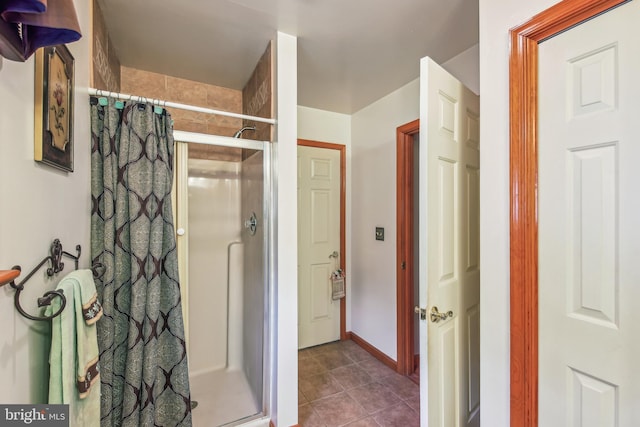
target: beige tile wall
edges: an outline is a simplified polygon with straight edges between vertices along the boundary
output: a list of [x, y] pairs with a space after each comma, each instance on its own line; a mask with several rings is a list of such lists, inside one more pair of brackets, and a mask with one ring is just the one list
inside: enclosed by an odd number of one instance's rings
[[91, 78], [90, 85], [95, 88], [105, 90], [116, 92], [120, 92], [120, 63], [108, 34], [102, 12], [97, 2], [92, 0], [92, 30], [91, 53], [92, 57], [91, 70]]
[[[270, 42], [255, 68], [251, 77], [242, 91], [217, 86], [122, 66], [116, 54], [108, 33], [101, 10], [96, 0], [92, 0], [93, 10], [91, 86], [98, 89], [131, 94], [151, 98], [270, 118], [274, 117], [274, 109], [272, 91], [273, 86], [272, 57], [274, 51]], [[243, 138], [262, 140], [272, 140], [273, 126], [221, 116], [199, 113], [177, 109], [169, 109], [174, 121], [174, 129], [195, 132], [227, 136], [231, 136], [243, 126], [253, 125], [257, 128], [255, 132], [248, 131], [243, 134]]]
[[[273, 74], [272, 70], [273, 60], [273, 53], [272, 42], [270, 42], [258, 63], [252, 75], [245, 86], [242, 93], [243, 103], [243, 113], [249, 115], [268, 118], [274, 118], [274, 106], [272, 93], [273, 83]], [[256, 126], [256, 132], [247, 131], [243, 134], [243, 138], [267, 141], [271, 141], [273, 137], [273, 126], [268, 124], [248, 121], [244, 120], [244, 126], [249, 125]]]
[[[242, 95], [241, 91], [141, 70], [121, 66], [121, 92], [151, 98], [233, 112], [242, 114]], [[226, 136], [231, 136], [242, 127], [242, 120], [238, 119], [177, 109], [168, 108], [174, 121], [174, 129], [187, 131]]]

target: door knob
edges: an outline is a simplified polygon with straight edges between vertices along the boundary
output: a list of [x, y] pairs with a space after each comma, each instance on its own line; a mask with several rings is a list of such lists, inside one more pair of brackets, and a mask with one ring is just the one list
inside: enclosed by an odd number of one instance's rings
[[420, 315], [420, 319], [423, 320], [427, 319], [426, 318], [426, 309], [422, 308], [418, 307], [420, 306], [416, 306], [415, 305], [414, 310], [415, 313]]
[[433, 306], [430, 313], [430, 317], [432, 322], [437, 323], [442, 320], [446, 320], [449, 317], [453, 317], [453, 313], [451, 310], [445, 313], [440, 313], [437, 307]]

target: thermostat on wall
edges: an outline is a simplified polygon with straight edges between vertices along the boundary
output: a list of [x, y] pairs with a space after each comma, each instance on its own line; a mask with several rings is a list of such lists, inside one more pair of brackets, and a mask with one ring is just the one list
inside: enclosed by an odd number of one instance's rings
[[384, 241], [384, 228], [382, 227], [376, 227], [375, 232], [375, 236], [376, 240], [383, 241]]

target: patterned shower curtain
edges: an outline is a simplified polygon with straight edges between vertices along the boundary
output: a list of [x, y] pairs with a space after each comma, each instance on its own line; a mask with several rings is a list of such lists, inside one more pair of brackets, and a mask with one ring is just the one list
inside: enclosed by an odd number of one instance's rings
[[191, 410], [186, 351], [178, 275], [177, 257], [170, 197], [173, 171], [173, 133], [170, 115], [165, 110], [146, 103], [122, 102], [91, 97], [91, 129], [92, 135], [91, 172], [92, 213], [91, 218], [91, 259], [105, 264], [106, 272], [97, 282], [98, 293], [105, 313], [97, 325], [100, 354], [101, 395], [101, 426], [191, 426]]

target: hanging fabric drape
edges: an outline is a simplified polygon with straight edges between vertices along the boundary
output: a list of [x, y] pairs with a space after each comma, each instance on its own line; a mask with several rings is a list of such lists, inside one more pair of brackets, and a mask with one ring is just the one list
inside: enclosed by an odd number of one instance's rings
[[92, 212], [91, 219], [91, 257], [94, 262], [100, 262], [106, 266], [106, 272], [96, 283], [104, 314], [97, 326], [101, 373], [101, 426], [191, 426], [191, 410], [186, 349], [179, 286], [176, 247], [170, 198], [173, 169], [173, 142], [171, 118], [165, 110], [149, 104], [91, 97], [91, 130], [92, 134], [91, 171]]

